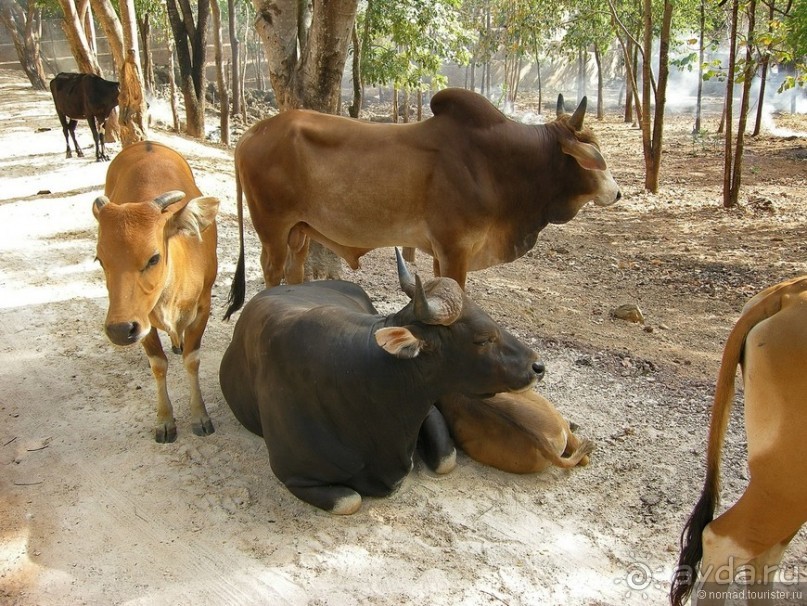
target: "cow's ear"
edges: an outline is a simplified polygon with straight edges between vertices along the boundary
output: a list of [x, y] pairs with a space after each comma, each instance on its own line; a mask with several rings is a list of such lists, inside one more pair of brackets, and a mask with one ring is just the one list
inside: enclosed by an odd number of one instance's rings
[[198, 197], [190, 201], [182, 208], [170, 217], [167, 226], [169, 237], [179, 233], [191, 235], [201, 239], [201, 233], [205, 231], [215, 220], [216, 215], [219, 208], [219, 199], [214, 197]]
[[579, 165], [583, 168], [589, 170], [606, 170], [607, 165], [603, 157], [597, 148], [592, 144], [581, 142], [573, 137], [561, 139], [561, 147], [563, 152], [575, 158]]
[[423, 343], [421, 340], [416, 337], [405, 327], [384, 327], [375, 332], [375, 339], [379, 346], [387, 352], [399, 358], [408, 359], [414, 358], [420, 353]]

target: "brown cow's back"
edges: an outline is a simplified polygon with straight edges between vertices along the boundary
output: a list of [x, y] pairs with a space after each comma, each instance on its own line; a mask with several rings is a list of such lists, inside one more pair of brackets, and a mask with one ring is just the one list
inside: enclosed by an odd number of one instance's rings
[[196, 184], [190, 167], [185, 159], [172, 149], [158, 142], [144, 141], [123, 148], [110, 164], [107, 172], [105, 193], [113, 203], [121, 204], [151, 200], [171, 189], [182, 190], [188, 197], [193, 198], [202, 195]]

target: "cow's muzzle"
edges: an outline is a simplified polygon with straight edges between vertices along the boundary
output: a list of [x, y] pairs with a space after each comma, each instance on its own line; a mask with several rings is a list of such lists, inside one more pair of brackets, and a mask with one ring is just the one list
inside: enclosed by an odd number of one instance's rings
[[119, 323], [109, 324], [105, 326], [105, 331], [108, 337], [114, 344], [123, 346], [135, 344], [139, 341], [142, 335], [142, 330], [139, 322], [123, 322]]

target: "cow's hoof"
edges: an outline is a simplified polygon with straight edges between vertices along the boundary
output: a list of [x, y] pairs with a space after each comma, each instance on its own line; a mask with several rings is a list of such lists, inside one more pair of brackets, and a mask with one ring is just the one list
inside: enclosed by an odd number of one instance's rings
[[330, 511], [334, 514], [339, 515], [350, 515], [358, 511], [361, 505], [362, 499], [361, 494], [355, 493], [340, 498], [336, 500], [333, 507]]
[[452, 449], [449, 455], [442, 458], [434, 468], [434, 473], [441, 475], [449, 473], [455, 469], [457, 465], [457, 458], [456, 449]]
[[192, 430], [195, 435], [200, 436], [206, 436], [211, 434], [215, 432], [215, 429], [213, 425], [211, 420], [208, 418], [199, 423], [192, 423]]
[[162, 425], [155, 427], [155, 439], [157, 443], [171, 443], [176, 441], [177, 435], [176, 426]]

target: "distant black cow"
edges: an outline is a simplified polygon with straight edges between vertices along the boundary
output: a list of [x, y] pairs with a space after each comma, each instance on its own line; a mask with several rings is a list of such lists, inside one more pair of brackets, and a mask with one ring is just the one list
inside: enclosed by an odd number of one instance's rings
[[357, 285], [336, 279], [269, 288], [252, 299], [242, 313], [220, 367], [221, 391], [238, 420], [249, 430], [264, 437], [273, 472], [297, 498], [334, 513], [349, 514], [359, 509], [363, 495], [384, 497], [396, 489], [410, 470], [419, 432], [423, 425], [432, 448], [451, 454], [453, 446], [447, 448], [448, 432], [437, 427], [441, 419], [432, 404], [444, 395], [457, 392], [479, 397], [499, 392], [529, 389], [545, 371], [534, 352], [500, 327], [463, 293], [456, 280], [436, 277], [425, 284], [410, 274], [398, 255], [400, 286], [412, 300], [402, 310], [388, 316], [378, 315], [366, 293]]
[[79, 118], [87, 118], [93, 136], [97, 161], [110, 160], [105, 151], [103, 131], [106, 120], [112, 110], [118, 105], [119, 83], [108, 81], [94, 74], [68, 73], [59, 73], [50, 83], [50, 87], [58, 115], [61, 122], [66, 143], [66, 158], [72, 157], [68, 136], [68, 132], [72, 138], [77, 156], [84, 155], [76, 141], [75, 128]]

